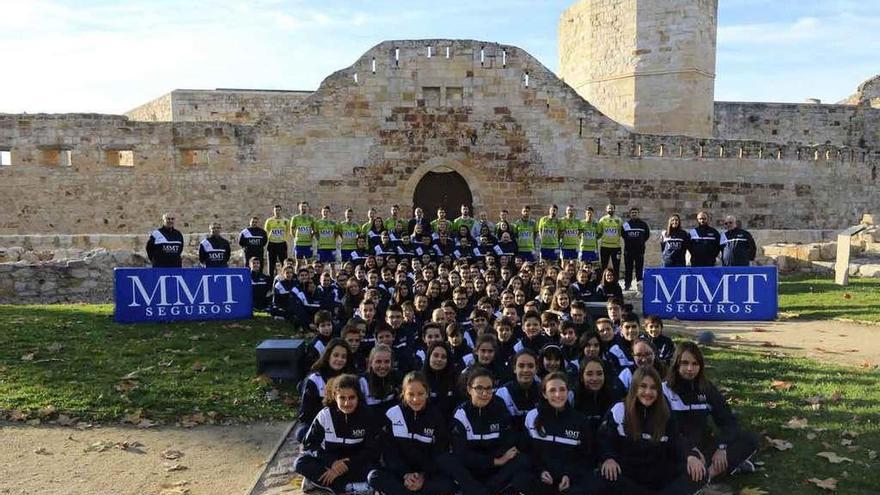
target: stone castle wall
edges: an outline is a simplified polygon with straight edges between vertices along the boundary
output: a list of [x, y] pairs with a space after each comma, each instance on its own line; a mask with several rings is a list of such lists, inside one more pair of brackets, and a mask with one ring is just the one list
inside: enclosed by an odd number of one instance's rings
[[864, 105], [765, 103], [733, 102], [715, 102], [715, 135], [721, 139], [737, 139], [760, 140], [781, 143], [801, 142], [806, 143], [827, 144], [876, 149], [880, 148], [880, 109]]
[[195, 90], [178, 89], [127, 112], [126, 116], [136, 121], [165, 122], [207, 122], [220, 121], [239, 124], [252, 124], [269, 115], [286, 112], [298, 106], [312, 91], [253, 90], [237, 89]]
[[708, 137], [712, 135], [717, 21], [717, 0], [580, 0], [562, 14], [559, 26], [560, 77], [603, 112], [637, 132]]
[[[528, 54], [514, 47], [474, 41], [424, 40], [381, 43], [362, 56], [355, 64], [328, 77], [317, 91], [287, 111], [268, 114], [254, 125], [219, 122], [137, 122], [122, 116], [90, 115], [0, 115], [0, 148], [12, 149], [12, 166], [0, 167], [0, 233], [139, 233], [151, 230], [165, 211], [175, 212], [181, 230], [202, 230], [215, 219], [231, 230], [241, 227], [252, 214], [266, 215], [274, 203], [287, 205], [289, 214], [298, 200], [332, 205], [338, 215], [349, 204], [361, 219], [370, 205], [386, 212], [392, 203], [409, 204], [421, 176], [438, 167], [450, 167], [468, 180], [477, 210], [517, 209], [527, 203], [542, 211], [551, 203], [601, 206], [607, 202], [640, 206], [652, 225], [665, 225], [667, 215], [707, 208], [715, 214], [736, 213], [749, 228], [834, 228], [855, 223], [863, 212], [880, 210], [876, 173], [877, 152], [862, 147], [786, 144], [749, 140], [719, 140], [633, 134], [597, 110]], [[70, 167], [57, 164], [57, 150], [70, 151]], [[131, 154], [132, 166], [117, 163], [124, 154]]]

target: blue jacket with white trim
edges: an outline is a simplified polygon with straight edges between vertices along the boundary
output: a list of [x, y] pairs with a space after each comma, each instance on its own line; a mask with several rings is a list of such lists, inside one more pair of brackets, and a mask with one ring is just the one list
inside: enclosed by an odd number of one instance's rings
[[350, 416], [343, 413], [334, 404], [322, 409], [314, 419], [303, 441], [303, 454], [322, 459], [330, 463], [336, 460], [346, 458], [350, 459], [348, 466], [361, 466], [373, 464], [378, 460], [378, 452], [377, 445], [380, 426], [375, 415], [361, 403]]
[[511, 428], [511, 417], [502, 401], [497, 397], [493, 396], [491, 401], [484, 408], [478, 408], [469, 400], [461, 404], [454, 412], [450, 430], [451, 434], [452, 452], [462, 463], [466, 468], [483, 471], [489, 470], [494, 467], [494, 459], [499, 457], [516, 444], [516, 434]]
[[402, 403], [387, 409], [383, 431], [383, 460], [386, 468], [398, 474], [414, 472], [429, 473], [438, 471], [439, 467], [435, 461], [439, 455], [448, 452], [449, 442], [449, 435], [446, 423], [439, 410], [428, 403], [422, 411], [416, 412]]
[[675, 389], [670, 388], [664, 381], [663, 390], [671, 410], [683, 435], [694, 445], [705, 445], [712, 436], [712, 430], [708, 424], [710, 416], [718, 431], [717, 443], [725, 444], [733, 442], [740, 430], [739, 422], [736, 416], [728, 406], [724, 397], [713, 384], [707, 382], [708, 387], [703, 391], [698, 388], [695, 382], [680, 379]]
[[557, 484], [563, 475], [572, 478], [581, 477], [594, 465], [593, 458], [591, 432], [588, 419], [584, 414], [567, 404], [562, 411], [556, 410], [543, 399], [536, 408], [528, 412], [525, 419], [525, 426], [529, 456], [537, 473], [548, 471]]
[[[681, 437], [673, 415], [668, 420], [660, 438], [654, 439], [646, 421], [646, 410], [640, 403], [635, 406], [641, 416], [641, 436], [637, 441], [630, 438], [625, 426], [625, 402], [618, 402], [609, 411], [599, 430], [599, 464], [608, 459], [613, 459], [621, 466], [621, 474], [642, 484], [653, 486], [673, 478], [686, 469], [686, 460], [693, 447]], [[661, 396], [657, 400], [664, 400]]]

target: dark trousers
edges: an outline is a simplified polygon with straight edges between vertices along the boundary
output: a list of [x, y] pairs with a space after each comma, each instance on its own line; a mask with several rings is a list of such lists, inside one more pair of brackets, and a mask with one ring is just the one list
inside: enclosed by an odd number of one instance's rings
[[644, 484], [625, 476], [621, 473], [617, 480], [613, 482], [603, 479], [600, 483], [598, 493], [606, 495], [692, 495], [701, 489], [706, 484], [703, 482], [693, 482], [687, 474], [683, 473], [678, 476], [659, 486], [653, 486]]
[[[743, 462], [748, 459], [757, 451], [758, 445], [758, 439], [756, 435], [750, 432], [740, 431], [736, 436], [733, 441], [727, 444], [728, 474], [737, 468]], [[717, 443], [714, 439], [706, 449], [700, 448], [703, 453], [707, 466], [711, 464], [712, 457], [715, 452]]]
[[282, 263], [288, 257], [288, 247], [286, 242], [271, 242], [267, 244], [268, 256], [268, 274], [270, 279], [274, 279], [276, 267], [276, 263]]
[[600, 483], [596, 476], [595, 470], [588, 468], [584, 468], [586, 472], [573, 475], [569, 477], [570, 486], [566, 491], [560, 492], [558, 486], [561, 480], [555, 478], [552, 485], [545, 484], [540, 479], [540, 472], [530, 471], [532, 479], [529, 489], [523, 492], [527, 495], [592, 495], [596, 493], [603, 493], [598, 490]]
[[404, 486], [403, 477], [404, 473], [399, 473], [385, 468], [381, 468], [370, 471], [367, 481], [371, 488], [380, 492], [384, 495], [451, 495], [455, 490], [455, 484], [452, 478], [440, 472], [425, 473], [425, 480], [421, 490], [414, 492], [411, 491]]
[[624, 288], [630, 288], [633, 277], [633, 273], [635, 270], [635, 281], [642, 281], [643, 277], [644, 259], [644, 250], [637, 251], [635, 250], [627, 250], [624, 255], [625, 272], [624, 283]]
[[[294, 463], [294, 470], [308, 480], [317, 485], [324, 486], [319, 480], [326, 470], [331, 466], [335, 459], [325, 459], [303, 454], [298, 457]], [[367, 474], [372, 466], [366, 465], [356, 465], [351, 462], [347, 462], [348, 470], [334, 480], [328, 488], [332, 489], [336, 494], [346, 493], [346, 485], [349, 483], [364, 483], [367, 479]]]
[[601, 270], [607, 269], [610, 260], [616, 275], [619, 279], [620, 273], [620, 268], [621, 248], [614, 248], [600, 247]]
[[490, 470], [480, 471], [475, 471], [467, 468], [456, 458], [452, 456], [438, 458], [438, 464], [442, 471], [456, 480], [461, 489], [463, 495], [496, 495], [508, 486], [515, 488], [515, 492], [528, 493], [532, 478], [530, 463], [524, 454], [520, 453], [504, 465]]

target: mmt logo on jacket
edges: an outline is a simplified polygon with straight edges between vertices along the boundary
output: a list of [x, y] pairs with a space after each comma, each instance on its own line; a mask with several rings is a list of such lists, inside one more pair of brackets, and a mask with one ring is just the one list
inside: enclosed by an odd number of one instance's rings
[[252, 289], [249, 269], [243, 268], [187, 268], [154, 269], [150, 268], [116, 268], [114, 274], [115, 321], [123, 323], [189, 320], [225, 320], [250, 318], [252, 314]]
[[778, 310], [778, 279], [776, 266], [762, 267], [694, 267], [672, 268], [649, 268], [645, 270], [643, 286], [643, 314], [687, 320], [771, 320], [776, 318]]

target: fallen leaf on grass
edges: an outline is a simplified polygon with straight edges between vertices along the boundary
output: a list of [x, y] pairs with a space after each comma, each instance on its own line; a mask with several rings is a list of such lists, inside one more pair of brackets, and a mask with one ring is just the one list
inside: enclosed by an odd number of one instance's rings
[[843, 446], [848, 446], [852, 445], [853, 440], [851, 439], [843, 439], [840, 441], [840, 445]]
[[56, 421], [58, 425], [63, 426], [73, 426], [78, 422], [78, 418], [69, 416], [64, 414], [60, 414]]
[[852, 297], [853, 296], [849, 293], [844, 293], [843, 296], [844, 299], [851, 299]]
[[124, 416], [123, 421], [125, 423], [136, 424], [140, 423], [143, 419], [143, 411], [139, 409], [139, 410]]
[[853, 460], [849, 458], [840, 456], [833, 452], [820, 452], [815, 455], [825, 458], [831, 463], [834, 464], [838, 464], [844, 462], [853, 462]]
[[146, 429], [157, 426], [159, 424], [147, 419], [142, 419], [141, 421], [136, 424], [136, 427], [140, 429]]
[[868, 450], [868, 458], [871, 460], [873, 460], [877, 458], [877, 452], [873, 450]]
[[817, 435], [814, 433], [808, 433], [807, 432], [806, 437], [809, 440], [813, 440], [817, 438]]
[[811, 478], [806, 481], [813, 484], [820, 488], [827, 490], [832, 491], [836, 490], [837, 484], [837, 480], [833, 478], [828, 478], [823, 480], [816, 478]]
[[164, 465], [166, 472], [170, 472], [187, 470], [188, 468], [185, 466], [181, 464], [177, 463], [164, 463]]
[[746, 487], [740, 490], [739, 495], [767, 495], [769, 493], [760, 488], [752, 487]]
[[793, 444], [785, 440], [781, 439], [775, 439], [768, 437], [764, 438], [769, 442], [771, 446], [780, 451], [788, 450], [793, 448]]
[[799, 418], [795, 417], [786, 422], [782, 427], [786, 429], [805, 429], [808, 425], [808, 420], [805, 418]]
[[40, 455], [51, 455], [53, 454], [46, 449], [47, 448], [41, 447], [39, 448], [34, 450], [34, 453]]
[[200, 412], [198, 412], [191, 415], [187, 415], [180, 418], [180, 426], [187, 428], [191, 428], [198, 425], [206, 423], [206, 420], [204, 414]]
[[789, 390], [793, 387], [793, 383], [785, 381], [779, 380], [773, 380], [771, 383], [770, 388], [774, 390], [782, 390], [786, 391]]
[[176, 450], [170, 449], [166, 449], [161, 452], [160, 455], [163, 458], [169, 460], [175, 460], [179, 459], [185, 455], [181, 452]]
[[26, 361], [26, 362], [34, 360], [35, 354], [36, 353], [32, 352], [21, 356], [21, 361]]
[[262, 386], [264, 386], [268, 385], [272, 383], [272, 379], [265, 374], [262, 374], [253, 379], [254, 382]]
[[151, 366], [147, 367], [135, 370], [121, 377], [121, 380], [131, 380], [136, 378], [139, 374], [153, 369], [156, 366]]
[[139, 387], [139, 384], [133, 381], [129, 380], [124, 380], [115, 385], [114, 387], [116, 391], [124, 394], [136, 389]]
[[17, 409], [13, 409], [9, 414], [8, 419], [11, 421], [25, 421], [28, 417], [27, 413]]
[[828, 399], [832, 402], [839, 402], [843, 397], [843, 395], [841, 391], [834, 391]]
[[205, 371], [206, 367], [201, 361], [196, 361], [192, 366], [192, 370], [196, 372], [201, 372]]
[[183, 495], [188, 494], [190, 490], [185, 486], [189, 484], [189, 482], [184, 480], [173, 483], [162, 484], [160, 488], [161, 488], [159, 495]]

